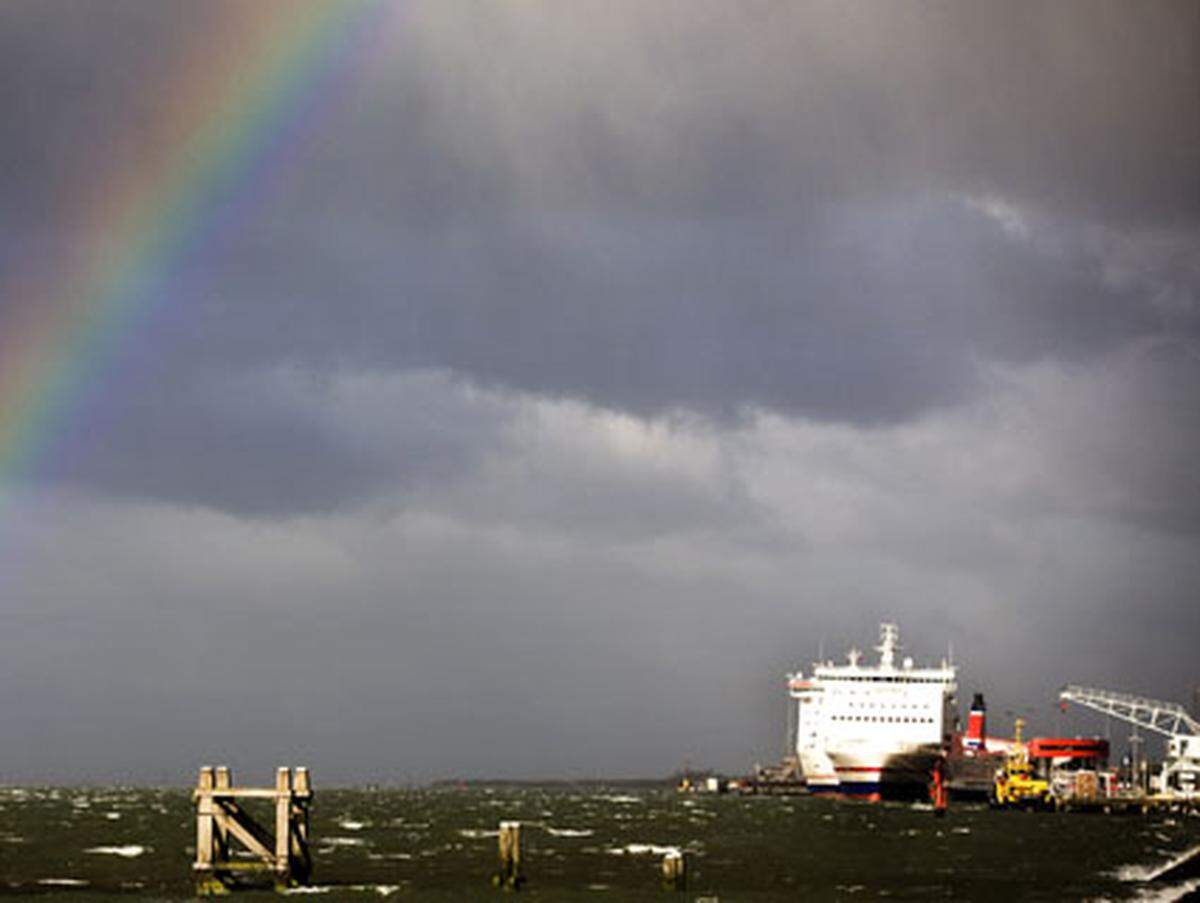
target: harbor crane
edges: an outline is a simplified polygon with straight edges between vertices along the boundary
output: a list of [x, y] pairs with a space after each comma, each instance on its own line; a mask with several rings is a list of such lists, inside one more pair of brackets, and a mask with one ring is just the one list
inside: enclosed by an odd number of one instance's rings
[[1162, 771], [1158, 780], [1160, 793], [1194, 799], [1200, 796], [1200, 723], [1179, 704], [1108, 690], [1074, 685], [1068, 685], [1061, 690], [1059, 696], [1062, 703], [1071, 702], [1162, 735], [1167, 738], [1167, 752]]

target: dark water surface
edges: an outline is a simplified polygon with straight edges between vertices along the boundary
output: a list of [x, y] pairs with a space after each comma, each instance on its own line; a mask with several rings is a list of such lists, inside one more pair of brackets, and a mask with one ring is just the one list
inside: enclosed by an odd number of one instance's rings
[[[813, 798], [681, 796], [671, 791], [537, 789], [465, 790], [329, 790], [318, 787], [313, 807], [314, 891], [323, 899], [697, 900], [746, 901], [901, 899], [906, 900], [975, 900], [1180, 899], [1188, 885], [1158, 887], [1145, 880], [1156, 868], [1200, 844], [1200, 818], [1181, 815], [1107, 817], [1091, 815], [991, 811], [981, 806], [956, 805], [946, 819], [935, 819], [927, 808], [901, 804], [852, 803]], [[192, 897], [193, 807], [189, 791], [104, 788], [0, 788], [0, 896], [37, 896], [44, 900], [138, 899], [181, 900]], [[490, 888], [499, 820], [524, 821], [528, 884], [514, 899]], [[659, 886], [659, 862], [667, 846], [692, 853], [692, 881], [684, 894], [667, 894]]]

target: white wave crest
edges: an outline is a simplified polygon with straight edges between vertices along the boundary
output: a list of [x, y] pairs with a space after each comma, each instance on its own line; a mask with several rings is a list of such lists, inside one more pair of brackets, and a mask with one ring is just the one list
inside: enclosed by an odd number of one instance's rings
[[1141, 864], [1134, 864], [1119, 866], [1115, 872], [1116, 876], [1119, 880], [1130, 882], [1147, 882], [1152, 881], [1189, 859], [1200, 854], [1200, 845], [1197, 845], [1165, 862], [1151, 865]]
[[139, 845], [130, 844], [130, 845], [99, 846], [87, 849], [85, 853], [92, 854], [109, 855], [113, 855], [125, 858], [135, 858], [142, 855], [150, 849], [150, 848]]
[[324, 846], [361, 846], [365, 844], [364, 840], [359, 838], [332, 836], [320, 839], [320, 844]]
[[1145, 903], [1173, 903], [1188, 899], [1190, 895], [1200, 889], [1200, 879], [1194, 879], [1170, 887], [1141, 889], [1133, 899]]
[[480, 839], [500, 836], [498, 830], [479, 829], [471, 828], [465, 828], [458, 831], [459, 835], [465, 838], [472, 839]]
[[680, 847], [670, 845], [659, 845], [651, 843], [631, 843], [623, 847], [610, 848], [608, 852], [613, 855], [657, 855], [664, 856], [670, 853], [681, 853]]

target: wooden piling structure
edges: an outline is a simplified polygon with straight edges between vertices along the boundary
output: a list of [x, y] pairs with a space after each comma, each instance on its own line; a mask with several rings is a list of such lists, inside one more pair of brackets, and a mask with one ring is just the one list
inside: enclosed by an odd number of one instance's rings
[[[241, 883], [271, 877], [278, 889], [307, 883], [311, 873], [312, 863], [309, 847], [309, 808], [312, 792], [308, 769], [282, 767], [277, 770], [275, 784], [272, 788], [235, 787], [228, 767], [201, 767], [194, 796], [197, 816], [196, 857], [193, 867], [198, 895], [203, 896], [226, 893]], [[274, 832], [260, 824], [238, 801], [250, 799], [270, 801], [274, 807]], [[252, 859], [235, 858], [234, 841], [256, 858]]]
[[507, 890], [518, 890], [525, 881], [522, 865], [521, 823], [516, 821], [501, 821], [499, 827], [498, 841], [499, 871], [493, 878], [493, 884]]
[[664, 855], [661, 866], [662, 883], [664, 890], [679, 891], [686, 891], [687, 877], [687, 857], [683, 852], [676, 850], [671, 850]]

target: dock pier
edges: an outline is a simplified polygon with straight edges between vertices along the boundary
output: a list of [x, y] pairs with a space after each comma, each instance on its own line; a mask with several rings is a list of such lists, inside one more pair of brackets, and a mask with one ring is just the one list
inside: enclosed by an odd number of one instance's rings
[[[311, 874], [312, 862], [309, 846], [309, 806], [313, 795], [308, 768], [277, 768], [275, 787], [234, 787], [228, 766], [203, 766], [199, 771], [197, 786], [193, 794], [196, 805], [196, 858], [193, 866], [198, 896], [222, 895], [244, 883], [248, 884], [271, 878], [278, 890], [306, 884]], [[258, 822], [240, 801], [261, 800], [273, 804], [274, 832]], [[237, 858], [234, 846], [235, 841], [254, 858]]]
[[1165, 795], [1144, 795], [1140, 796], [1123, 796], [1065, 799], [1056, 801], [1055, 810], [1062, 812], [1095, 813], [1109, 815], [1146, 815], [1156, 813], [1191, 814], [1200, 814], [1200, 797], [1189, 797]]

